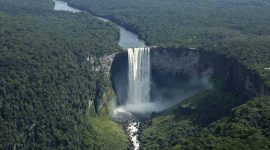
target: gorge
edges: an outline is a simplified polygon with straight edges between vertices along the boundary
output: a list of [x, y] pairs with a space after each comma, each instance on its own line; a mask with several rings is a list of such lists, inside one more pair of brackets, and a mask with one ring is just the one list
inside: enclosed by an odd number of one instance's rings
[[[226, 107], [221, 106], [216, 103], [203, 110], [203, 113], [199, 114], [195, 119], [200, 120], [205, 124], [209, 123], [229, 114], [231, 109], [243, 103], [249, 99], [261, 95], [265, 95], [269, 94], [269, 89], [264, 83], [257, 73], [247, 68], [235, 59], [219, 53], [207, 52], [202, 49], [178, 48], [179, 49], [158, 47], [154, 48], [148, 48], [143, 41], [139, 40], [137, 35], [118, 25], [119, 31], [119, 46], [126, 50], [116, 54], [112, 62], [112, 66], [109, 66], [113, 89], [116, 94], [117, 98], [116, 104], [112, 114], [112, 118], [122, 123], [127, 123], [126, 129], [135, 150], [140, 148], [139, 136], [140, 132], [141, 120], [153, 116], [177, 105], [189, 98], [202, 92], [214, 89], [233, 95], [231, 102], [226, 101]], [[81, 11], [70, 7], [64, 2], [55, 0], [55, 10], [66, 10], [74, 12], [81, 12]], [[190, 108], [191, 110], [201, 109], [200, 103], [187, 102], [181, 106]], [[96, 17], [104, 22], [111, 22], [105, 18]]]
[[33, 149], [71, 150], [76, 149], [105, 150], [190, 150], [221, 149], [225, 150], [244, 149], [270, 149], [270, 16], [270, 1], [262, 0], [144, 0], [0, 0], [0, 150]]
[[[150, 97], [150, 49], [145, 47], [144, 41], [139, 40], [137, 35], [127, 30], [123, 27], [117, 25], [119, 32], [119, 46], [123, 48], [127, 48], [129, 56], [129, 77], [128, 86], [129, 84], [127, 102], [124, 106], [120, 105], [119, 107], [115, 108], [114, 113], [112, 117], [121, 122], [122, 118], [121, 114], [123, 111], [125, 115], [130, 114], [131, 115], [128, 120], [128, 124], [126, 128], [128, 134], [132, 142], [134, 149], [135, 150], [139, 149], [140, 144], [139, 143], [138, 136], [140, 123], [134, 120], [132, 113], [134, 108], [143, 107], [149, 103]], [[54, 10], [59, 11], [69, 11], [75, 13], [79, 13], [83, 11], [75, 8], [70, 7], [66, 2], [57, 0], [53, 0], [55, 4]], [[98, 19], [105, 22], [111, 22], [110, 20], [101, 17], [95, 16]], [[140, 110], [136, 110], [136, 112], [140, 112]], [[119, 114], [120, 111], [120, 116]]]

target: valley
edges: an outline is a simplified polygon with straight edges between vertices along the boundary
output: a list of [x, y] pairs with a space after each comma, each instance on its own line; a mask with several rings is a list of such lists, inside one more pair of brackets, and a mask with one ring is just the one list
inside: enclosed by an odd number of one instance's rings
[[270, 79], [269, 22], [270, 3], [263, 0], [255, 1], [251, 0], [221, 1], [188, 1], [132, 0], [128, 1], [122, 0], [107, 1], [103, 0], [30, 0], [25, 1], [13, 0], [0, 0], [0, 101], [0, 149], [128, 149], [137, 150], [160, 149], [164, 150], [193, 149], [270, 149]]

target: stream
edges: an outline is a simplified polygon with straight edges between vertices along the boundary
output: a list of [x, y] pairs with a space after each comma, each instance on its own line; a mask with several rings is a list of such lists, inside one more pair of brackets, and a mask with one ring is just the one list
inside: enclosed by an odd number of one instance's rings
[[[137, 36], [136, 34], [113, 22], [105, 18], [100, 17], [96, 16], [93, 16], [100, 20], [105, 22], [109, 22], [113, 23], [117, 26], [119, 30], [120, 38], [118, 42], [118, 45], [123, 48], [132, 48], [141, 47], [145, 47], [145, 43], [138, 38], [138, 34]], [[53, 0], [55, 3], [54, 10], [59, 11], [67, 11], [75, 13], [79, 13], [83, 11], [78, 9], [77, 9], [70, 6], [66, 2], [59, 0]]]
[[[132, 150], [136, 150], [140, 149], [139, 134], [140, 130], [139, 132], [140, 123], [132, 114], [128, 112], [122, 111], [120, 109], [116, 109], [114, 113], [114, 114], [113, 118], [120, 122], [125, 124], [125, 129], [131, 141], [133, 146], [131, 148]], [[127, 48], [141, 48], [146, 46], [144, 42], [140, 40], [136, 34], [113, 22], [105, 18], [94, 16], [95, 17], [100, 20], [105, 22], [109, 22], [115, 24], [119, 30], [119, 33], [120, 37], [118, 43], [118, 45], [124, 49]], [[75, 13], [79, 13], [83, 11], [69, 6], [66, 2], [59, 0], [53, 0], [55, 3], [54, 10], [59, 11], [67, 11]]]

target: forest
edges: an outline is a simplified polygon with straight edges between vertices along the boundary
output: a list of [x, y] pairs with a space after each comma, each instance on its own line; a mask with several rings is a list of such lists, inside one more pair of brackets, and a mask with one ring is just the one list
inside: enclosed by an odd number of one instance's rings
[[[130, 142], [121, 125], [112, 121], [108, 114], [109, 102], [114, 96], [109, 78], [103, 71], [96, 71], [89, 62], [88, 58], [98, 58], [120, 52], [122, 48], [118, 46], [119, 31], [114, 24], [102, 22], [89, 14], [93, 14], [107, 18], [118, 24], [123, 26], [135, 33], [150, 46], [178, 49], [182, 48], [223, 54], [229, 58], [233, 57], [247, 68], [259, 74], [263, 79], [266, 85], [270, 88], [270, 14], [270, 1], [266, 0], [147, 0], [65, 0], [73, 7], [88, 11], [83, 13], [57, 12], [53, 10], [54, 4], [52, 0], [0, 0], [0, 149], [123, 149], [130, 149]], [[215, 88], [203, 91], [185, 100], [178, 105], [164, 112], [151, 114], [151, 118], [143, 123], [140, 137], [141, 143], [141, 149], [185, 149], [189, 150], [204, 149], [270, 149], [270, 95], [260, 95], [239, 104], [239, 97], [223, 90], [221, 85], [217, 85]], [[103, 107], [99, 112], [100, 99], [103, 99], [108, 107]], [[94, 105], [89, 108], [89, 100], [94, 101]], [[222, 114], [224, 109], [227, 114]]]
[[94, 0], [66, 0], [73, 6], [87, 10], [97, 15], [109, 18], [135, 32], [138, 33], [139, 37], [145, 41], [147, 45], [173, 48], [182, 47], [197, 48], [202, 48], [207, 51], [213, 51], [227, 54], [237, 58], [248, 67], [260, 72], [266, 81], [270, 86], [270, 71], [264, 69], [269, 67], [270, 61], [270, 55], [269, 51], [270, 43], [270, 27], [269, 29], [270, 21], [270, 2], [266, 0], [208, 0], [204, 1], [200, 0], [146, 0]]
[[[74, 7], [86, 10], [95, 15], [106, 17], [138, 34], [141, 39], [145, 41], [147, 45], [154, 46], [158, 46], [162, 48], [187, 48], [224, 54], [228, 58], [233, 57], [247, 68], [256, 72], [262, 77], [267, 85], [270, 86], [270, 70], [266, 69], [270, 67], [270, 40], [269, 36], [270, 30], [270, 2], [265, 0], [215, 0], [211, 1], [191, 0], [128, 0], [66, 0]], [[144, 124], [141, 137], [142, 149], [229, 149], [269, 149], [270, 145], [269, 126], [270, 128], [269, 97], [262, 95], [237, 105], [233, 104], [242, 101], [237, 96], [227, 92], [217, 86], [214, 89], [200, 93], [184, 101], [176, 107], [169, 110], [158, 114], [153, 114], [152, 118], [148, 122]], [[221, 117], [222, 109], [226, 109], [231, 105], [235, 106]]]
[[223, 149], [227, 150], [238, 149], [270, 149], [270, 138], [269, 134], [270, 118], [269, 104], [270, 98], [269, 96], [252, 99], [243, 104], [233, 108], [226, 117], [220, 117], [220, 115], [224, 115], [224, 110], [234, 103], [238, 103], [239, 100], [234, 95], [215, 89], [202, 92], [184, 101], [175, 108], [156, 115], [149, 122], [144, 125], [141, 140], [143, 143], [142, 149], [169, 149], [175, 150], [182, 149], [189, 150], [212, 149]]
[[[57, 12], [53, 11], [53, 2], [48, 0], [29, 0], [25, 1], [17, 0], [0, 0], [0, 109], [0, 149], [99, 149], [103, 148], [107, 149], [117, 147], [125, 150], [129, 144], [121, 126], [111, 121], [106, 114], [97, 116], [94, 106], [88, 109], [88, 101], [93, 100], [96, 96], [101, 97], [106, 87], [110, 86], [106, 80], [107, 78], [104, 73], [95, 71], [87, 60], [88, 56], [102, 57], [105, 54], [111, 54], [120, 50], [117, 44], [118, 36], [118, 31], [113, 25], [99, 21], [90, 15], [84, 14], [76, 14], [64, 12]], [[104, 123], [104, 127], [99, 125]], [[99, 90], [96, 89], [98, 84]]]

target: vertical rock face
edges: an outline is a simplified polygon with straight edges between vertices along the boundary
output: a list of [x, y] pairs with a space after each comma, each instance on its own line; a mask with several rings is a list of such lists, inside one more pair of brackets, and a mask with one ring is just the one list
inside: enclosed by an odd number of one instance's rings
[[211, 52], [207, 52], [202, 50], [178, 49], [163, 49], [157, 48], [152, 50], [151, 64], [152, 68], [153, 74], [158, 74], [165, 77], [168, 76], [177, 75], [181, 74], [184, 78], [192, 76], [202, 76], [206, 70], [212, 70], [212, 78], [220, 80], [222, 84], [223, 89], [229, 92], [233, 93], [241, 98], [245, 99], [249, 99], [261, 95], [265, 95], [269, 94], [269, 87], [267, 87], [262, 79], [258, 73], [247, 68], [233, 57], [229, 57], [225, 55]]
[[112, 64], [110, 72], [111, 72], [111, 77], [110, 77], [112, 82], [113, 88], [117, 96], [117, 99], [118, 105], [123, 104], [127, 101], [128, 93], [128, 53], [126, 52], [122, 52], [124, 53], [119, 53], [115, 55], [115, 58]]
[[169, 74], [167, 73], [173, 74], [182, 73], [191, 74], [197, 72], [199, 59], [200, 59], [199, 53], [194, 51], [187, 51], [168, 49], [153, 49], [152, 52], [151, 62], [151, 66], [155, 71], [160, 73], [161, 74]]
[[[96, 113], [99, 113], [102, 107], [107, 105], [113, 95], [113, 93], [111, 85], [109, 81], [111, 67], [115, 56], [115, 54], [110, 54], [112, 55], [104, 55], [99, 57], [93, 56], [88, 56], [86, 59], [86, 60], [92, 68], [95, 71], [99, 73], [100, 79], [104, 80], [102, 81], [97, 81], [96, 84], [96, 92], [94, 97], [93, 100], [89, 100], [88, 108], [91, 109], [92, 107], [90, 106], [95, 106], [93, 107]], [[102, 84], [100, 82], [106, 82]], [[106, 107], [104, 108], [107, 109]]]
[[238, 61], [237, 59], [220, 54], [212, 53], [201, 52], [200, 56], [201, 56], [200, 62], [198, 62], [204, 66], [209, 66], [213, 68], [214, 72], [213, 76], [217, 78], [222, 80], [224, 90], [232, 93], [238, 96], [239, 98], [244, 99], [249, 99], [257, 96], [270, 94], [269, 93], [269, 87], [267, 87], [265, 83], [258, 73], [250, 69], [249, 69]]
[[151, 94], [152, 100], [169, 101], [173, 103], [178, 103], [187, 98], [203, 90], [208, 89], [213, 87], [209, 80], [212, 75], [212, 71], [211, 68], [207, 67], [202, 68], [199, 62], [201, 57], [199, 52], [194, 50], [186, 49], [173, 49], [153, 48], [151, 51], [151, 69], [152, 75]]
[[[241, 99], [246, 100], [261, 95], [268, 95], [270, 90], [265, 84], [261, 77], [254, 71], [247, 68], [233, 57], [229, 57], [225, 55], [212, 52], [207, 52], [202, 50], [180, 49], [174, 49], [152, 48], [151, 51], [150, 61], [151, 65], [151, 97], [150, 101], [154, 101], [158, 97], [157, 94], [161, 94], [166, 95], [167, 99], [173, 99], [172, 95], [175, 93], [179, 93], [179, 89], [184, 89], [185, 91], [196, 88], [201, 89], [211, 87], [210, 80], [218, 80], [222, 89], [235, 95]], [[116, 91], [119, 103], [123, 103], [127, 100], [128, 86], [129, 79], [128, 78], [128, 53], [122, 53], [115, 56], [111, 72], [111, 78], [114, 85], [114, 90]]]

